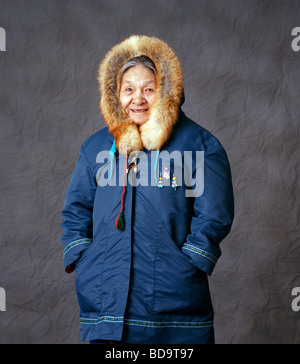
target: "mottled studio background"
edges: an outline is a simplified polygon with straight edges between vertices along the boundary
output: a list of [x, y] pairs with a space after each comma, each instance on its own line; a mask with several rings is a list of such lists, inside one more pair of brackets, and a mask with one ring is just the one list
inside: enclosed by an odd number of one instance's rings
[[133, 34], [154, 35], [163, 39], [173, 47], [181, 61], [185, 77], [186, 102], [183, 108], [187, 115], [213, 133], [227, 150], [232, 169], [236, 206], [236, 215], [232, 231], [222, 244], [223, 254], [210, 281], [215, 313], [216, 343], [300, 343], [300, 313], [292, 310], [292, 288], [300, 286], [300, 196], [299, 191], [300, 53], [291, 49], [293, 27], [300, 26], [300, 1], [224, 0], [0, 0], [0, 26], [6, 30], [6, 51], [0, 53], [0, 287], [5, 288], [7, 299], [6, 312], [0, 312], [0, 343], [79, 343], [79, 316], [74, 285], [74, 275], [64, 274], [60, 241], [61, 233], [61, 213], [64, 197], [80, 146], [87, 137], [104, 126], [98, 111], [99, 93], [96, 77], [98, 64], [113, 45]]

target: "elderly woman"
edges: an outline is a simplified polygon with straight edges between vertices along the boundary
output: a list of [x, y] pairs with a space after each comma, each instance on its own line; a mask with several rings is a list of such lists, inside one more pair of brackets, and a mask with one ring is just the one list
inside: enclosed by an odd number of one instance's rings
[[[99, 77], [101, 96], [100, 108], [107, 126], [92, 136], [81, 146], [78, 161], [66, 193], [62, 227], [65, 268], [69, 273], [75, 270], [76, 287], [80, 309], [81, 337], [82, 341], [120, 341], [124, 343], [175, 344], [214, 343], [213, 312], [208, 283], [208, 277], [212, 272], [221, 253], [219, 244], [230, 231], [233, 218], [233, 196], [230, 169], [226, 154], [219, 141], [206, 130], [185, 116], [181, 109], [184, 98], [181, 66], [172, 49], [160, 39], [144, 36], [132, 36], [113, 48], [105, 57], [99, 68]], [[196, 187], [199, 178], [204, 182], [202, 188]]]

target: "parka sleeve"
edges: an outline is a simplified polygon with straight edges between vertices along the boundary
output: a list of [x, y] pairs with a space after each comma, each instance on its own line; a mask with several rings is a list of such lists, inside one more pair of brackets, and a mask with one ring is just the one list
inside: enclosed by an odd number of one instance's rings
[[93, 209], [96, 186], [96, 181], [94, 177], [82, 145], [79, 152], [79, 157], [75, 168], [71, 177], [70, 183], [66, 192], [64, 207], [62, 213], [63, 220], [62, 225], [63, 232], [62, 239], [64, 261], [65, 271], [70, 274], [75, 268], [76, 261], [78, 261], [85, 250], [89, 247], [92, 242], [93, 234]]
[[182, 247], [182, 252], [186, 254], [192, 264], [210, 276], [221, 253], [219, 245], [230, 231], [234, 215], [234, 203], [232, 183], [230, 167], [226, 153], [222, 146], [218, 143], [209, 151], [204, 154], [204, 189], [202, 195], [195, 198], [194, 205], [194, 211], [191, 223], [190, 233]]

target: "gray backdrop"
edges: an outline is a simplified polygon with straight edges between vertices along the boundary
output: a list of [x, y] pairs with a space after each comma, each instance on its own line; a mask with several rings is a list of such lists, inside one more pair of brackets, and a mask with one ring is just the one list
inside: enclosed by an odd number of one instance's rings
[[236, 206], [236, 215], [232, 231], [222, 244], [223, 254], [210, 281], [215, 311], [216, 343], [300, 343], [300, 313], [292, 310], [292, 288], [300, 286], [299, 207], [299, 145], [300, 53], [292, 50], [292, 29], [300, 25], [300, 1], [221, 0], [0, 0], [0, 26], [6, 30], [6, 52], [0, 52], [0, 144], [1, 148], [0, 177], [0, 286], [6, 290], [6, 312], [0, 312], [0, 343], [79, 343], [79, 316], [74, 285], [74, 275], [64, 274], [60, 236], [61, 213], [65, 192], [82, 142], [90, 135], [105, 126], [98, 111], [99, 93], [96, 77], [98, 64], [111, 47], [132, 34], [154, 35], [163, 39], [173, 47], [181, 61], [184, 73], [186, 100], [184, 111], [190, 117], [213, 133], [227, 150], [232, 169]]

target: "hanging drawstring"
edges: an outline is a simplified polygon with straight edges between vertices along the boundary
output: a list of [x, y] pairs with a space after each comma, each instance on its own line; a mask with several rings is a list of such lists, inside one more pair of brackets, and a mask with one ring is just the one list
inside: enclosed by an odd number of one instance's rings
[[116, 148], [115, 143], [116, 145], [115, 139], [114, 139], [111, 149], [109, 150], [110, 162], [110, 180], [112, 179], [113, 165], [114, 155], [116, 152]]

